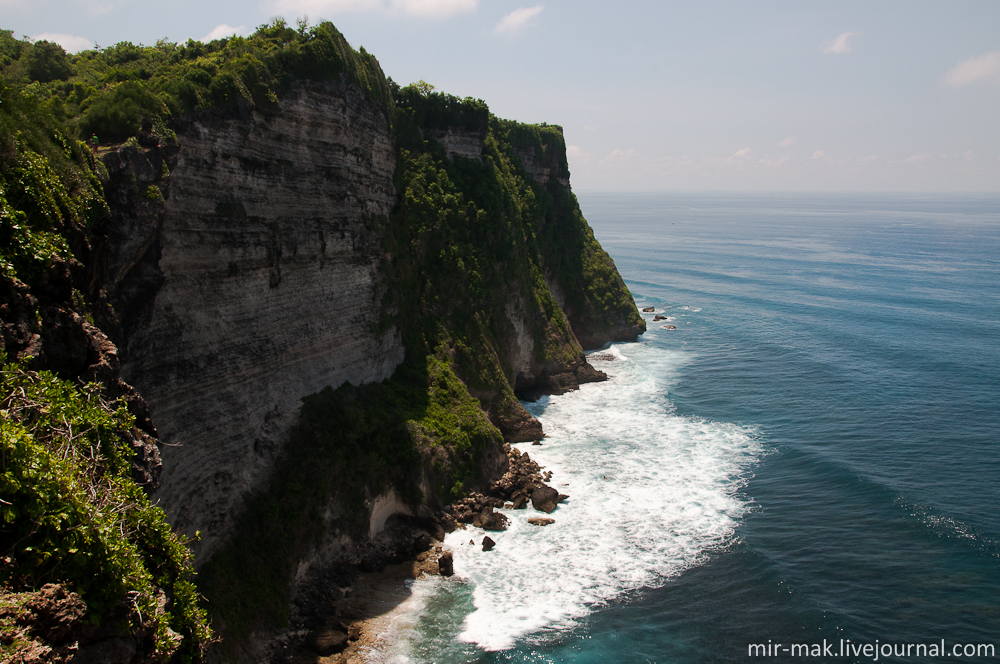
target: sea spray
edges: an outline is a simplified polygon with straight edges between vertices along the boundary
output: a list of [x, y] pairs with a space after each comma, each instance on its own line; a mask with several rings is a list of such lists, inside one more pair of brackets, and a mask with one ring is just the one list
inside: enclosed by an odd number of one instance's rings
[[[676, 415], [666, 391], [677, 372], [691, 360], [691, 354], [640, 343], [614, 347], [591, 356], [593, 364], [610, 375], [608, 382], [585, 385], [581, 390], [524, 404], [542, 422], [547, 435], [541, 446], [518, 445], [554, 475], [550, 484], [571, 497], [550, 515], [556, 522], [543, 528], [526, 522], [538, 514], [534, 509], [503, 511], [512, 521], [507, 531], [489, 534], [497, 543], [491, 552], [482, 551], [483, 532], [472, 527], [449, 534], [445, 543], [454, 552], [457, 587], [445, 589], [439, 578], [414, 582], [415, 606], [427, 619], [409, 621], [397, 661], [421, 661], [433, 651], [440, 662], [445, 648], [459, 661], [473, 650], [499, 650], [512, 647], [518, 639], [536, 639], [571, 627], [584, 615], [630, 590], [654, 586], [697, 563], [711, 549], [729, 541], [747, 505], [737, 492], [749, 466], [762, 448], [753, 428]], [[442, 617], [453, 626], [441, 632]]]

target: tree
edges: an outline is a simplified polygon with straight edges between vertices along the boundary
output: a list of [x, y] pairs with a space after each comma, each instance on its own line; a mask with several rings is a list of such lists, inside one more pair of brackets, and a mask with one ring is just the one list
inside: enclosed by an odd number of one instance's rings
[[46, 83], [56, 80], [65, 80], [72, 75], [72, 70], [65, 50], [58, 44], [43, 40], [35, 43], [28, 53], [27, 60], [28, 74], [31, 80]]

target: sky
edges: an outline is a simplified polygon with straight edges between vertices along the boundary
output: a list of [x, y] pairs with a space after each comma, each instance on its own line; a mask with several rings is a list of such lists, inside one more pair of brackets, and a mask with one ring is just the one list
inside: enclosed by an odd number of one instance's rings
[[332, 21], [355, 48], [363, 46], [378, 58], [386, 74], [402, 85], [423, 79], [445, 93], [484, 99], [495, 115], [524, 122], [562, 125], [575, 191], [763, 190], [768, 191], [1000, 191], [1000, 1], [771, 2], [765, 1], [636, 2], [447, 0], [0, 0], [0, 27], [31, 38], [55, 40], [71, 51], [128, 41], [147, 44], [248, 34], [273, 17]]

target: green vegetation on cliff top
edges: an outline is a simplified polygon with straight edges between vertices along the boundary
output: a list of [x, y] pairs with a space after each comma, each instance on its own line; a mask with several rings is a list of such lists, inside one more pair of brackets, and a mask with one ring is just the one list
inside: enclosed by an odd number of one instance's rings
[[44, 41], [33, 44], [14, 39], [10, 31], [0, 31], [0, 66], [7, 84], [22, 87], [24, 93], [40, 100], [46, 112], [69, 128], [76, 136], [88, 141], [95, 132], [102, 142], [120, 142], [140, 131], [142, 119], [169, 121], [202, 109], [243, 104], [260, 108], [277, 108], [278, 96], [294, 79], [335, 79], [342, 75], [386, 104], [390, 101], [389, 87], [376, 59], [361, 49], [355, 52], [332, 23], [325, 22], [310, 27], [303, 23], [293, 30], [280, 18], [260, 27], [251, 37], [235, 37], [204, 43], [188, 40], [184, 45], [163, 40], [149, 47], [122, 42], [110, 47], [69, 56], [58, 46]]

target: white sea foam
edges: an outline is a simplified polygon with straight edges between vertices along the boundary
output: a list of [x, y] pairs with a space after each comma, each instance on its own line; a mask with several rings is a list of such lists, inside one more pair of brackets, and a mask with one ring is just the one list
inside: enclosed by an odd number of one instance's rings
[[[543, 630], [567, 628], [596, 607], [630, 590], [655, 585], [697, 563], [707, 550], [730, 539], [746, 505], [736, 492], [747, 469], [761, 449], [751, 428], [675, 415], [665, 395], [667, 383], [689, 358], [683, 354], [637, 344], [602, 352], [616, 357], [599, 365], [612, 377], [609, 382], [585, 385], [581, 390], [527, 405], [540, 418], [548, 435], [542, 446], [519, 446], [554, 474], [550, 483], [571, 498], [550, 515], [556, 522], [544, 528], [527, 524], [527, 518], [539, 515], [533, 510], [505, 510], [512, 523], [507, 531], [488, 534], [497, 542], [494, 551], [481, 551], [484, 532], [472, 529], [455, 531], [445, 541], [454, 554], [456, 575], [473, 590], [459, 639], [487, 650], [507, 649], [518, 639]], [[417, 581], [413, 588], [422, 605], [442, 580]]]

